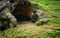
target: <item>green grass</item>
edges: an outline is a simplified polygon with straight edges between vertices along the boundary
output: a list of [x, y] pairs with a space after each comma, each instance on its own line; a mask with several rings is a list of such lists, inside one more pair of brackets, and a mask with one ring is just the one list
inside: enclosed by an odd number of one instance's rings
[[60, 27], [59, 26], [55, 26], [49, 25], [51, 26], [40, 26], [33, 28], [35, 29], [30, 28], [22, 30], [24, 29], [20, 28], [18, 29], [16, 28], [12, 29], [8, 29], [4, 31], [4, 38], [57, 38], [55, 37], [60, 36]]
[[51, 11], [51, 10], [55, 11], [58, 10], [56, 11], [60, 10], [60, 1], [56, 1], [46, 0], [30, 0], [32, 3], [37, 4], [43, 9], [46, 10]]

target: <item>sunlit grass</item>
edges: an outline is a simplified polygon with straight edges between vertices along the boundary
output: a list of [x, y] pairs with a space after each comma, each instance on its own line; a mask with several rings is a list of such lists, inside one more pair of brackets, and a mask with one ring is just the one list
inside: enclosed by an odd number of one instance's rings
[[54, 25], [46, 25], [42, 26], [38, 26], [34, 28], [23, 29], [21, 28], [17, 29], [19, 28], [9, 29], [5, 30], [4, 33], [4, 38], [17, 38], [15, 37], [24, 38], [49, 38], [47, 37], [52, 38], [58, 36], [60, 33], [60, 29], [59, 31], [60, 27], [60, 26]]

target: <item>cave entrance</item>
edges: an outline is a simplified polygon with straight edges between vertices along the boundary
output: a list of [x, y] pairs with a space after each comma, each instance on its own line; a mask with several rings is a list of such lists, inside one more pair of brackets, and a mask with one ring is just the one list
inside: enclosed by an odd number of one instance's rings
[[31, 20], [33, 11], [30, 3], [26, 3], [26, 1], [24, 4], [20, 3], [16, 5], [14, 12], [13, 10], [13, 14], [17, 19], [19, 21], [30, 21]]

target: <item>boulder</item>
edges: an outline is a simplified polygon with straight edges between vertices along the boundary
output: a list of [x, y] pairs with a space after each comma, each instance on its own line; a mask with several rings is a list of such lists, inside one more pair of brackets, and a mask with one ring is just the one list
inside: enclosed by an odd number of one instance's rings
[[8, 8], [4, 9], [0, 14], [0, 18], [1, 26], [1, 30], [3, 30], [7, 28], [12, 28], [16, 26], [17, 25], [17, 21], [15, 17], [10, 13]]
[[47, 22], [50, 20], [47, 18], [43, 18], [39, 20], [36, 22], [37, 27], [38, 26], [42, 25], [47, 24]]
[[35, 22], [43, 17], [43, 12], [45, 11], [39, 10], [35, 11], [32, 15], [32, 22]]

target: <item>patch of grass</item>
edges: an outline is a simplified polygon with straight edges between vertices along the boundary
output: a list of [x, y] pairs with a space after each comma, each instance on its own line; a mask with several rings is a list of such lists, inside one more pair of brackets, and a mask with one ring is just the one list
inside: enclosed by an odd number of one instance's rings
[[33, 28], [24, 29], [20, 28], [18, 29], [16, 28], [12, 29], [8, 29], [4, 31], [4, 38], [54, 38], [58, 36], [59, 34], [60, 36], [60, 30], [56, 30], [56, 29], [60, 29], [60, 27], [58, 26], [56, 27], [51, 25], [49, 26], [38, 26], [33, 29]]
[[43, 9], [49, 11], [56, 11], [60, 10], [60, 1], [56, 1], [52, 0], [54, 1], [48, 0], [30, 0], [31, 2], [37, 4]]

